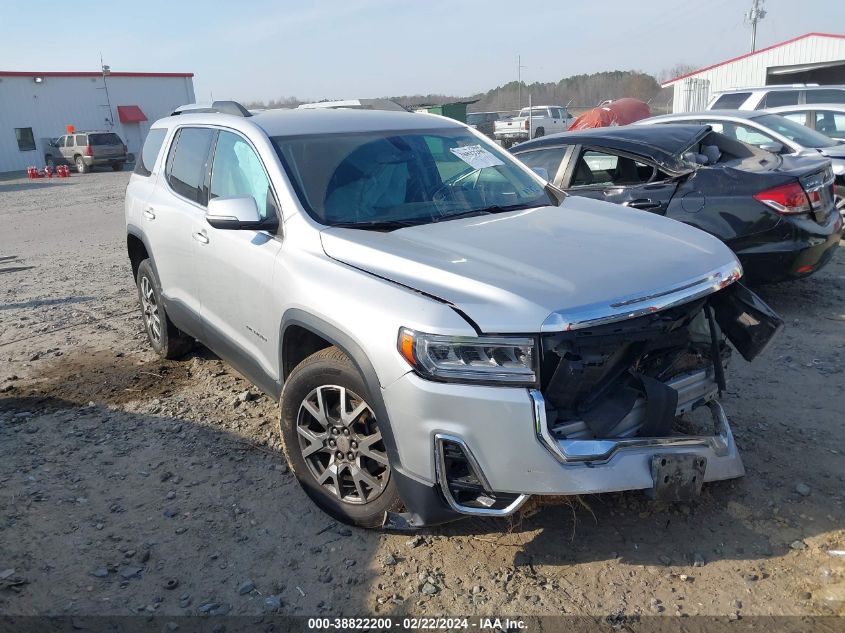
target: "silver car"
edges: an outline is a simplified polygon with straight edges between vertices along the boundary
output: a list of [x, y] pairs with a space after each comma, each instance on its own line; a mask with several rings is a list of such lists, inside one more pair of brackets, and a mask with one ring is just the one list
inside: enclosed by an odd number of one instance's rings
[[115, 171], [123, 171], [126, 162], [131, 161], [132, 157], [128, 152], [127, 147], [116, 133], [105, 131], [90, 131], [64, 135], [56, 139], [51, 139], [45, 147], [45, 165], [53, 167], [59, 164], [66, 164], [74, 166], [78, 173], [86, 173], [96, 166], [109, 166]]
[[252, 114], [233, 102], [186, 106], [152, 126], [128, 186], [125, 205], [128, 249], [149, 342], [166, 359], [184, 355], [197, 338], [280, 403], [281, 436], [286, 458], [307, 495], [332, 517], [360, 526], [418, 527], [470, 515], [507, 516], [531, 497], [643, 489], [664, 500], [698, 495], [703, 482], [739, 477], [745, 472], [727, 418], [718, 400], [732, 343], [747, 360], [757, 356], [781, 325], [776, 315], [738, 282], [742, 267], [720, 240], [684, 224], [628, 208], [564, 195], [479, 133], [451, 119], [425, 114], [352, 110], [277, 110]]

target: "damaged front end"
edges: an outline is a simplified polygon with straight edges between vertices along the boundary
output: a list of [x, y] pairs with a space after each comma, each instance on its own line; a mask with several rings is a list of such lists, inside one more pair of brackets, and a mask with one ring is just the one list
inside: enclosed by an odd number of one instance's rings
[[[667, 501], [697, 495], [703, 482], [740, 476], [745, 472], [734, 445], [728, 420], [717, 399], [725, 386], [724, 373], [732, 352], [727, 340], [749, 361], [759, 355], [782, 327], [782, 320], [755, 295], [737, 281], [705, 296], [621, 320], [581, 326], [543, 335], [539, 390], [534, 390], [536, 436], [562, 464], [593, 466], [610, 461], [618, 451], [641, 450], [645, 459], [649, 459], [654, 483], [653, 495]], [[669, 447], [683, 450], [661, 451]]]

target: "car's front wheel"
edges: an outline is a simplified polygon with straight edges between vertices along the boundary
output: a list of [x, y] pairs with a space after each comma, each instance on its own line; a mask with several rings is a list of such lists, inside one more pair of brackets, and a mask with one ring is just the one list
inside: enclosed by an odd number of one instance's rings
[[362, 527], [372, 528], [382, 526], [386, 511], [399, 509], [400, 499], [391, 471], [383, 437], [363, 380], [347, 356], [335, 347], [329, 347], [313, 354], [300, 363], [291, 373], [285, 383], [282, 395], [280, 422], [283, 448], [289, 464], [303, 489], [322, 510], [338, 520]]
[[158, 279], [149, 259], [145, 259], [140, 263], [136, 278], [145, 330], [149, 341], [154, 350], [163, 358], [170, 359], [181, 357], [191, 349], [194, 343], [193, 339], [175, 327], [167, 315], [161, 299], [161, 291]]

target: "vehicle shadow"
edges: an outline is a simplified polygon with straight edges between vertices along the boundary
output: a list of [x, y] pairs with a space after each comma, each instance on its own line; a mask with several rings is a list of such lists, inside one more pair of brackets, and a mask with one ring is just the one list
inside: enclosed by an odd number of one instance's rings
[[0, 611], [6, 615], [39, 613], [117, 615], [321, 614], [341, 603], [355, 613], [365, 608], [356, 599], [376, 577], [368, 568], [378, 543], [379, 533], [343, 527], [317, 509], [302, 492], [277, 449], [238, 429], [243, 422], [223, 404], [229, 428], [187, 405], [164, 400], [194, 379], [188, 362], [162, 373], [156, 363], [129, 363], [116, 373], [92, 370], [103, 359], [95, 356], [87, 372], [75, 365], [67, 368], [59, 385], [47, 371], [31, 393], [0, 394], [0, 507], [4, 507], [2, 561], [21, 582], [19, 593], [0, 590]]
[[0, 180], [0, 194], [5, 193], [23, 191], [62, 186], [68, 186], [76, 184], [74, 181], [64, 178], [60, 179], [54, 177], [53, 179], [41, 179], [23, 182], [5, 183]]

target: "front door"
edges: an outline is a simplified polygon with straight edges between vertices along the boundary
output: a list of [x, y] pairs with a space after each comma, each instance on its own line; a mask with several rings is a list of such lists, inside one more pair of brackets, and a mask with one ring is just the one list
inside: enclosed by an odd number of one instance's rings
[[627, 155], [617, 154], [604, 150], [585, 148], [581, 152], [564, 188], [571, 194], [597, 199], [659, 214], [665, 214], [669, 203], [677, 187], [677, 181], [664, 174], [655, 166]]
[[[216, 229], [204, 222], [202, 229], [205, 239], [198, 243], [196, 265], [205, 335], [209, 346], [228, 360], [255, 383], [267, 391], [272, 390], [272, 383], [279, 380], [279, 323], [282, 307], [277, 300], [280, 281], [273, 278], [275, 258], [282, 247], [281, 237], [269, 231]], [[266, 170], [253, 146], [243, 137], [231, 131], [220, 131], [214, 148], [208, 198], [239, 196], [254, 197], [262, 220], [278, 214], [278, 206]]]

